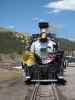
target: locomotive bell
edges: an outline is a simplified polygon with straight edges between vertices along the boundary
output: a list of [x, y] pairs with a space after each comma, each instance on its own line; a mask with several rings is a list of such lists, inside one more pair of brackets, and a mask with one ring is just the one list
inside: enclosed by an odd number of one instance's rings
[[41, 34], [42, 33], [49, 33], [49, 26], [48, 22], [39, 22], [38, 26], [39, 26]]

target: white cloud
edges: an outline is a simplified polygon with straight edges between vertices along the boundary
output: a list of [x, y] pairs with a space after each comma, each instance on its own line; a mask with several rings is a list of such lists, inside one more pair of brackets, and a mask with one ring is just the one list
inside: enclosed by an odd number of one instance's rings
[[32, 18], [33, 21], [38, 21], [40, 19], [37, 17]]
[[48, 14], [54, 13], [58, 13], [62, 10], [55, 9], [53, 10], [48, 12]]
[[47, 8], [52, 9], [53, 12], [55, 13], [65, 10], [71, 11], [75, 11], [75, 0], [60, 0], [62, 1], [57, 1], [51, 2], [44, 6]]
[[13, 25], [7, 27], [11, 28], [15, 28], [15, 26], [11, 26]]
[[8, 26], [4, 26], [6, 27], [4, 28], [13, 29], [16, 27], [12, 25]]
[[37, 22], [41, 21], [45, 21], [45, 20], [38, 17], [34, 17], [33, 19], [32, 17], [32, 20]]

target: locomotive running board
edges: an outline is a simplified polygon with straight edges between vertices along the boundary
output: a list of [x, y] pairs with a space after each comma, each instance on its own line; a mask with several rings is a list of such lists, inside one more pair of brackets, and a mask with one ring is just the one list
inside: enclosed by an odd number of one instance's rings
[[31, 82], [57, 82], [59, 80], [31, 80]]

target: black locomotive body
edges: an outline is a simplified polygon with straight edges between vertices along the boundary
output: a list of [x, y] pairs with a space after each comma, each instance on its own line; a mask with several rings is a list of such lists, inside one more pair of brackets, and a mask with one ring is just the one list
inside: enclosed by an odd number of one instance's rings
[[[43, 82], [47, 81], [45, 82], [50, 81], [57, 81], [61, 79], [64, 79], [64, 51], [58, 51], [54, 53], [50, 53], [49, 56], [51, 60], [49, 63], [44, 64], [43, 65], [41, 60], [38, 56], [34, 55], [37, 61], [38, 62], [32, 65], [31, 66], [24, 63], [22, 63], [22, 68], [24, 69], [25, 75], [25, 81], [27, 82], [28, 81], [32, 81], [36, 82], [37, 81]], [[29, 76], [31, 77], [26, 77]]]

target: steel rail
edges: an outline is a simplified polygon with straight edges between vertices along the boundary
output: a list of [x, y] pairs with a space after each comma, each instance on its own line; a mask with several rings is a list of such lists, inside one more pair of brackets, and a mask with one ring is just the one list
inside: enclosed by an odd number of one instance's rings
[[60, 100], [59, 96], [55, 82], [54, 85], [52, 82], [52, 88], [53, 96], [54, 96], [53, 100]]
[[[60, 100], [59, 97], [58, 92], [56, 86], [56, 84], [54, 83], [49, 84], [47, 88], [48, 88], [47, 93], [48, 91], [48, 95], [45, 91], [45, 94], [43, 90], [43, 93], [39, 93], [42, 92], [40, 90], [41, 86], [38, 82], [37, 84], [35, 84], [32, 94], [31, 98], [29, 99], [32, 100], [41, 100], [41, 98], [46, 98], [45, 99], [45, 100], [49, 99], [47, 100]], [[41, 96], [41, 94], [42, 94], [42, 95]], [[43, 100], [43, 99], [42, 99], [42, 100]]]
[[36, 100], [36, 98], [40, 85], [38, 82], [37, 84], [35, 84], [32, 94], [31, 98], [29, 99], [32, 100]]

